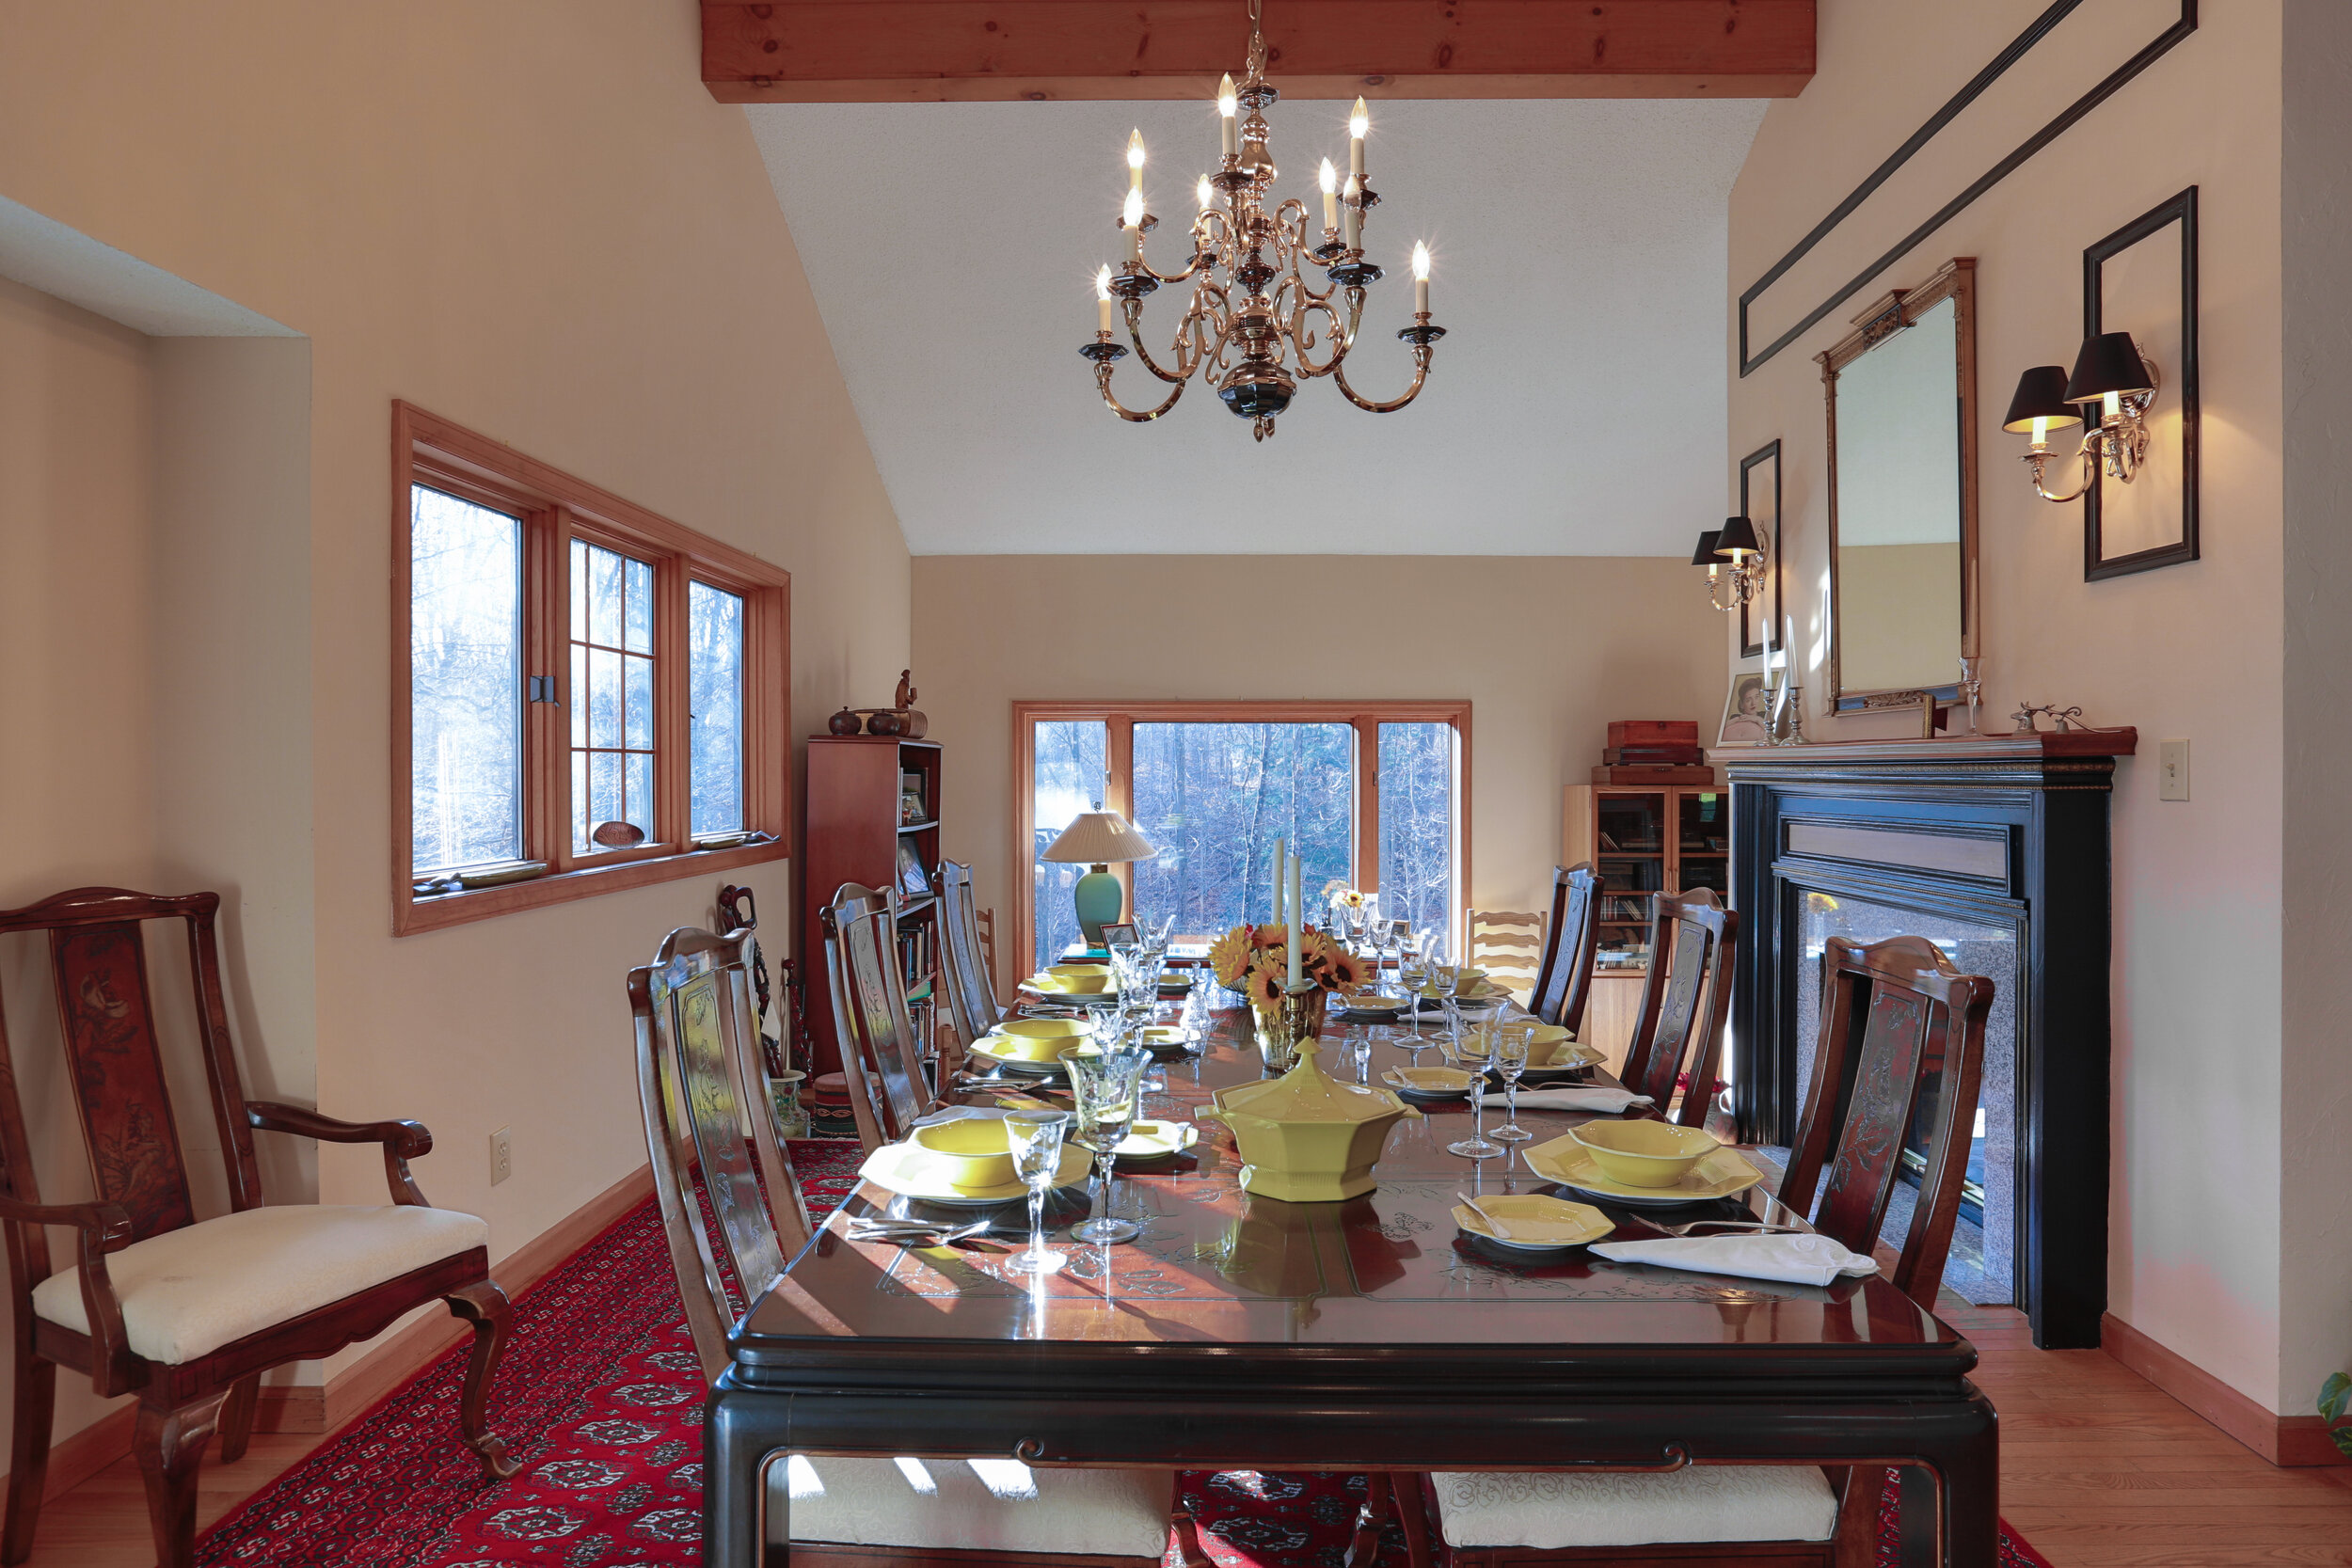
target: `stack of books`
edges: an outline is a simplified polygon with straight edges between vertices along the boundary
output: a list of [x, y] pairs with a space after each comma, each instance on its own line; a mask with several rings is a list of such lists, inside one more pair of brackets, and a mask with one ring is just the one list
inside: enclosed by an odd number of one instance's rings
[[1595, 784], [1686, 784], [1713, 783], [1713, 769], [1705, 764], [1695, 721], [1611, 721], [1602, 763], [1592, 771]]

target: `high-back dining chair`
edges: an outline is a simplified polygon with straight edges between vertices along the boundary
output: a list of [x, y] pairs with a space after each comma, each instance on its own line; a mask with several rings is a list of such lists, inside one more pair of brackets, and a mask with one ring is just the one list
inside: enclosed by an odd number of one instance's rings
[[1541, 953], [1546, 943], [1545, 916], [1539, 912], [1471, 910], [1466, 911], [1463, 964], [1486, 970], [1489, 981], [1518, 995], [1526, 996], [1536, 982]]
[[918, 1043], [909, 1017], [897, 941], [897, 897], [895, 893], [845, 882], [820, 912], [837, 1044], [861, 1139], [869, 1150], [908, 1136], [915, 1119], [933, 1107], [933, 1097], [924, 1078]]
[[997, 1001], [982, 951], [973, 897], [970, 866], [943, 860], [937, 879], [941, 903], [943, 968], [949, 998], [951, 1021], [961, 1047], [966, 1048], [995, 1027], [1005, 1015]]
[[1724, 907], [1713, 891], [1702, 888], [1681, 895], [1658, 894], [1654, 901], [1648, 974], [1620, 1080], [1631, 1089], [1650, 1096], [1661, 1115], [1666, 1115], [1678, 1084], [1683, 1086], [1683, 1100], [1670, 1117], [1683, 1126], [1702, 1126], [1716, 1090], [1738, 940], [1739, 915]]
[[1542, 956], [1527, 1008], [1543, 1022], [1567, 1029], [1573, 1035], [1580, 1034], [1591, 990], [1599, 930], [1600, 881], [1590, 861], [1555, 870], [1553, 896], [1546, 924]]
[[[42, 1203], [4, 1021], [0, 1021], [0, 1226], [6, 1228], [15, 1320], [13, 1447], [0, 1561], [21, 1562], [30, 1552], [46, 1479], [57, 1366], [89, 1374], [98, 1396], [138, 1395], [133, 1450], [142, 1475], [159, 1563], [180, 1568], [193, 1561], [199, 1465], [216, 1432], [225, 1462], [241, 1458], [253, 1427], [262, 1371], [373, 1338], [411, 1309], [438, 1299], [473, 1325], [476, 1339], [459, 1410], [459, 1431], [489, 1477], [503, 1479], [518, 1469], [486, 1422], [487, 1391], [511, 1323], [507, 1298], [487, 1272], [488, 1226], [477, 1216], [428, 1207], [406, 1165], [431, 1149], [431, 1134], [416, 1121], [345, 1122], [304, 1108], [246, 1099], [228, 1027], [215, 930], [219, 895], [156, 895], [112, 888], [80, 888], [0, 915], [0, 932], [45, 935], [71, 1084], [99, 1196], [93, 1202]], [[226, 1164], [230, 1213], [197, 1219], [155, 1021], [142, 923], [183, 923], [214, 1123]], [[266, 1204], [255, 1153], [255, 1130], [383, 1148], [389, 1205]], [[76, 1264], [53, 1274], [47, 1226], [77, 1232]]]
[[[756, 1098], [762, 1085], [746, 952], [750, 935], [682, 928], [668, 935], [649, 964], [628, 974], [646, 1139], [673, 1266], [702, 1370], [711, 1382], [729, 1367], [726, 1333], [752, 1303], [774, 1285], [813, 1232], [797, 1177]], [[765, 1503], [767, 1541], [790, 1543], [794, 1568], [938, 1568], [967, 1561], [1045, 1568], [1156, 1568], [1175, 1524], [1189, 1565], [1205, 1568], [1188, 1520], [1178, 1513], [1173, 1472], [1030, 1469], [1017, 1462], [795, 1455], [771, 1465]], [[702, 1220], [706, 1201], [715, 1227]]]
[[[1930, 942], [1901, 935], [1866, 947], [1834, 937], [1824, 951], [1823, 1007], [1803, 1117], [1779, 1198], [1851, 1251], [1873, 1251], [1898, 1177], [1900, 1148], [1915, 1124], [1926, 1135], [1926, 1170], [1890, 1282], [1931, 1311], [1957, 1217], [1972, 1137], [1993, 981], [1959, 973]], [[1401, 1509], [1412, 1568], [1490, 1568], [1556, 1562], [1623, 1568], [1650, 1563], [1768, 1562], [1779, 1568], [1872, 1568], [1878, 1558], [1878, 1507], [1885, 1471], [1875, 1465], [1824, 1470], [1814, 1466], [1700, 1466], [1671, 1473], [1438, 1474], [1425, 1479], [1422, 1509]], [[1433, 1514], [1439, 1529], [1434, 1555], [1426, 1526]]]
[[996, 955], [994, 910], [991, 907], [977, 910], [975, 917], [978, 942], [983, 962], [983, 972], [990, 978], [992, 992], [997, 972], [995, 968]]

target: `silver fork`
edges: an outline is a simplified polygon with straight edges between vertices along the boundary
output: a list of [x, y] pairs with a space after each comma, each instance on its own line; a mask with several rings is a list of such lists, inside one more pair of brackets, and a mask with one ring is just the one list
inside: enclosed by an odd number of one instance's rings
[[1687, 1238], [1692, 1231], [1703, 1228], [1753, 1231], [1759, 1234], [1804, 1234], [1808, 1232], [1808, 1227], [1777, 1224], [1772, 1222], [1717, 1219], [1693, 1221], [1679, 1226], [1653, 1225], [1654, 1228], [1673, 1237]]

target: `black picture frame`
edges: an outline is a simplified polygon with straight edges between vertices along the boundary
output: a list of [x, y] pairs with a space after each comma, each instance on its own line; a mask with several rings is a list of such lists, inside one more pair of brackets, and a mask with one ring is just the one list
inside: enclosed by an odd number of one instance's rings
[[[1770, 552], [1769, 590], [1771, 596], [1770, 627], [1776, 632], [1785, 623], [1782, 552], [1782, 508], [1783, 487], [1780, 440], [1776, 438], [1740, 460], [1740, 515], [1755, 519], [1751, 474], [1767, 461], [1771, 462], [1772, 507], [1768, 546]], [[1763, 629], [1752, 625], [1749, 603], [1740, 605], [1740, 658], [1761, 657], [1765, 649], [1764, 638], [1750, 633]]]
[[2199, 360], [2198, 186], [2191, 185], [2084, 250], [2084, 332], [2087, 339], [2104, 331], [2103, 267], [2108, 260], [2179, 225], [2181, 247], [2181, 362], [2177, 386], [2159, 389], [2159, 397], [2177, 394], [2181, 415], [2182, 466], [2182, 536], [2178, 542], [2114, 557], [2105, 555], [2102, 530], [2103, 474], [2095, 475], [2083, 496], [2084, 577], [2087, 581], [2116, 578], [2200, 559], [2199, 499], [2200, 495], [2201, 382]]
[[902, 837], [897, 846], [898, 879], [901, 893], [911, 898], [924, 898], [932, 895], [933, 890], [913, 845]]

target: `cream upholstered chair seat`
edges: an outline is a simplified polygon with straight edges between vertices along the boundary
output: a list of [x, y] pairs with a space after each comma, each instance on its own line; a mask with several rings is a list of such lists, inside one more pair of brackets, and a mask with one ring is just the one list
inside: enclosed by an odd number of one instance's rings
[[1513, 1546], [1537, 1549], [1764, 1541], [1827, 1541], [1836, 1532], [1839, 1501], [1818, 1466], [1692, 1466], [1667, 1473], [1584, 1472], [1438, 1472], [1432, 1477], [1444, 1539], [1457, 1548]]
[[[475, 1215], [424, 1207], [286, 1205], [245, 1210], [150, 1237], [105, 1256], [106, 1272], [120, 1303], [128, 1346], [138, 1356], [173, 1366], [192, 1362], [228, 1344], [410, 1272], [488, 1243], [488, 1225]], [[82, 1334], [89, 1332], [78, 1265], [43, 1280], [31, 1293], [39, 1318]]]
[[788, 1500], [790, 1539], [811, 1543], [1159, 1560], [1168, 1547], [1176, 1481], [1172, 1471], [1034, 1468], [1012, 1459], [885, 1459], [793, 1454], [770, 1465], [771, 1520], [776, 1519], [776, 1503]]

